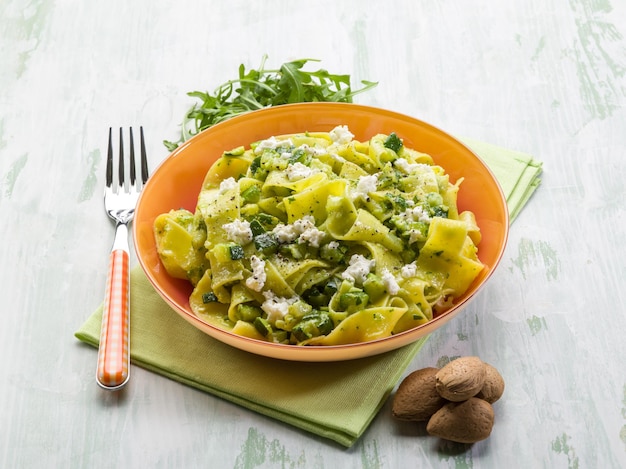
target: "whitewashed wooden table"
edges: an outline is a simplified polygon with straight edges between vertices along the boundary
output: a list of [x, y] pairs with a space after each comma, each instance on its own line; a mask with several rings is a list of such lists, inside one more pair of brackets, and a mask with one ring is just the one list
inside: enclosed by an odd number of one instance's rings
[[[0, 276], [3, 318], [0, 328], [0, 468], [62, 467], [369, 468], [428, 467], [473, 468], [626, 468], [626, 222], [626, 35], [626, 3], [616, 0], [525, 0], [498, 2], [483, 0], [294, 1], [181, 1], [149, 0], [96, 2], [3, 0], [0, 4]], [[72, 334], [101, 301], [113, 229], [101, 205], [107, 127], [144, 125], [152, 168], [168, 154], [160, 141], [175, 138], [182, 115], [191, 102], [185, 92], [210, 89], [234, 75], [240, 62], [254, 68], [266, 52], [275, 66], [291, 58], [318, 58], [328, 70], [381, 82], [375, 90], [361, 96], [357, 102], [391, 109], [426, 120], [452, 133], [527, 152], [544, 162], [543, 184], [513, 226], [506, 255], [490, 283], [464, 314], [434, 334], [406, 372], [461, 355], [477, 355], [497, 366], [507, 380], [506, 394], [497, 406], [497, 421], [491, 438], [458, 452], [411, 426], [392, 420], [389, 401], [357, 444], [350, 450], [133, 366], [132, 381], [123, 395], [105, 394], [94, 383], [95, 351], [78, 343]]]

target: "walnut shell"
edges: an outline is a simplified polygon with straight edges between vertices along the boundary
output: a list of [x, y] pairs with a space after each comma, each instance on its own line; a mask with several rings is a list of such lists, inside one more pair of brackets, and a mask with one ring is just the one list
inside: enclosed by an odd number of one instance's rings
[[496, 368], [489, 364], [485, 363], [485, 379], [484, 384], [479, 393], [475, 396], [486, 401], [491, 404], [497, 401], [503, 394], [505, 387], [504, 379], [503, 378]]
[[427, 425], [427, 432], [431, 435], [448, 440], [461, 443], [474, 443], [486, 439], [491, 433], [494, 422], [494, 412], [490, 403], [478, 398], [472, 397], [465, 401], [461, 402], [451, 402], [446, 404], [431, 417]]
[[426, 421], [447, 402], [436, 390], [435, 383], [435, 375], [439, 370], [436, 368], [425, 368], [410, 373], [400, 384], [395, 394], [392, 406], [392, 415], [396, 418], [401, 420], [416, 421]]
[[466, 400], [476, 395], [483, 387], [486, 373], [484, 362], [477, 357], [468, 356], [470, 357], [461, 357], [450, 362], [438, 371], [435, 377], [436, 379], [436, 390], [442, 397], [450, 401], [457, 402]]

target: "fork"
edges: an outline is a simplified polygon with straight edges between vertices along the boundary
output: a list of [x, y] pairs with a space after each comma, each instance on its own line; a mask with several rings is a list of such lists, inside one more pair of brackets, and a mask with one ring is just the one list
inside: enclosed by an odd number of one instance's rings
[[128, 381], [130, 368], [129, 337], [130, 322], [129, 315], [129, 258], [128, 227], [133, 218], [138, 197], [148, 178], [148, 170], [143, 128], [140, 126], [141, 184], [136, 177], [134, 140], [132, 126], [129, 130], [130, 144], [129, 154], [130, 158], [129, 166], [130, 182], [125, 182], [124, 159], [123, 128], [119, 132], [119, 159], [117, 185], [113, 180], [113, 154], [112, 129], [109, 128], [108, 146], [106, 170], [106, 185], [104, 193], [104, 203], [107, 214], [116, 224], [114, 243], [110, 254], [99, 346], [96, 378], [99, 385], [106, 390], [115, 390], [124, 386]]

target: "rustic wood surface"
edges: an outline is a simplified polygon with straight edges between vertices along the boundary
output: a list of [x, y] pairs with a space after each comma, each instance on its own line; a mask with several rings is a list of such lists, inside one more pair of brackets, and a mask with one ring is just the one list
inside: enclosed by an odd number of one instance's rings
[[[0, 4], [0, 270], [4, 321], [0, 329], [0, 467], [136, 468], [140, 467], [285, 468], [370, 468], [429, 467], [462, 468], [626, 468], [626, 230], [624, 221], [626, 193], [626, 2], [615, 0], [524, 0], [512, 1], [462, 0], [224, 1], [109, 0], [105, 2], [3, 0]], [[133, 366], [131, 385], [122, 396], [101, 392], [94, 382], [95, 352], [72, 337], [76, 329], [101, 301], [113, 229], [101, 205], [107, 127], [142, 124], [146, 130], [151, 167], [168, 155], [161, 140], [175, 138], [183, 113], [192, 102], [185, 92], [210, 89], [234, 75], [240, 62], [255, 68], [265, 52], [275, 66], [291, 58], [317, 57], [328, 70], [352, 74], [354, 84], [363, 79], [379, 81], [378, 88], [357, 98], [359, 103], [384, 107], [426, 120], [452, 133], [529, 153], [544, 162], [543, 184], [512, 227], [506, 254], [494, 277], [466, 312], [434, 334], [406, 371], [439, 364], [459, 355], [476, 355], [497, 366], [507, 381], [506, 394], [496, 405], [496, 424], [491, 438], [470, 447], [441, 443], [417, 426], [393, 421], [388, 401], [363, 437], [350, 450]]]

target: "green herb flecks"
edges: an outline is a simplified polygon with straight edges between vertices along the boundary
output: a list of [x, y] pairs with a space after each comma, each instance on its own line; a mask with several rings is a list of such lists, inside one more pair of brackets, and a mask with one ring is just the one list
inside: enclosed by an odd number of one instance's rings
[[353, 91], [349, 74], [332, 74], [325, 70], [307, 71], [302, 68], [309, 62], [320, 62], [316, 59], [301, 59], [283, 63], [279, 69], [265, 69], [266, 56], [265, 54], [258, 69], [246, 70], [244, 64], [239, 65], [238, 79], [229, 80], [217, 87], [213, 93], [197, 91], [189, 92], [188, 97], [197, 98], [200, 102], [193, 105], [185, 114], [181, 127], [181, 135], [178, 141], [163, 141], [164, 145], [171, 151], [196, 134], [218, 123], [241, 114], [267, 107], [300, 102], [352, 102], [354, 96], [376, 86], [377, 82], [361, 80], [362, 88]]

